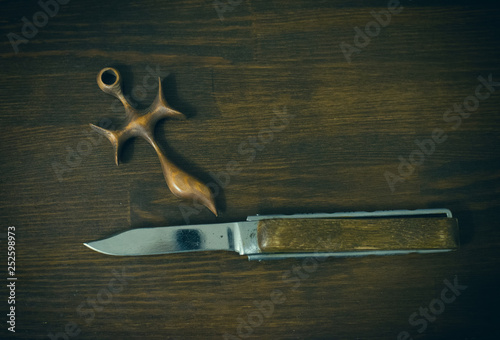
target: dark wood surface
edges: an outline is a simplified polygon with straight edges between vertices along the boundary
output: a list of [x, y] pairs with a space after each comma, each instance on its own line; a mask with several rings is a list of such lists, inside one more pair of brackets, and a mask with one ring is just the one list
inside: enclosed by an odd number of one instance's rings
[[[499, 6], [494, 2], [404, 1], [378, 33], [369, 12], [387, 10], [388, 1], [266, 1], [233, 1], [223, 14], [211, 1], [71, 1], [44, 17], [38, 1], [0, 1], [1, 50], [0, 105], [0, 218], [1, 243], [0, 338], [5, 339], [152, 339], [394, 339], [407, 333], [414, 339], [492, 339], [498, 337], [500, 234], [498, 219], [500, 182], [500, 86], [480, 89], [477, 109], [473, 97], [482, 77], [500, 81]], [[457, 253], [336, 259], [314, 262], [298, 260], [250, 262], [234, 253], [219, 252], [124, 258], [105, 256], [87, 249], [81, 244], [135, 227], [238, 221], [255, 214], [323, 212], [449, 207], [460, 222], [462, 247]], [[120, 123], [124, 116], [119, 101], [101, 92], [96, 83], [97, 72], [108, 65], [121, 71], [124, 91], [140, 109], [148, 106], [157, 94], [150, 74], [162, 75], [165, 97], [172, 107], [188, 115], [187, 121], [162, 121], [155, 130], [161, 146], [175, 163], [213, 188], [220, 214], [218, 218], [205, 208], [178, 200], [166, 187], [155, 151], [141, 139], [124, 147], [124, 164], [116, 167], [110, 142], [91, 131], [89, 123]], [[8, 332], [7, 226], [16, 226], [16, 333]], [[356, 39], [356, 26], [364, 30], [367, 24], [374, 37]], [[15, 53], [10, 35], [28, 36]], [[471, 111], [448, 113], [465, 100]], [[340, 46], [356, 48], [348, 62]], [[28, 29], [33, 19], [40, 25], [36, 33]], [[400, 160], [410, 158], [418, 164], [411, 168]], [[417, 139], [428, 154], [418, 153]]]

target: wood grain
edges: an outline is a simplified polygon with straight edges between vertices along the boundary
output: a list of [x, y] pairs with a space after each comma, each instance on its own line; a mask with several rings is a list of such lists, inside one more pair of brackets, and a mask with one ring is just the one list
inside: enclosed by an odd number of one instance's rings
[[[463, 117], [456, 111], [480, 84], [479, 76], [500, 82], [500, 6], [498, 1], [401, 1], [402, 10], [347, 61], [339, 44], [355, 45], [356, 27], [363, 31], [377, 13], [387, 10], [389, 1], [246, 0], [227, 8], [221, 21], [212, 1], [187, 0], [101, 1], [68, 1], [44, 25], [39, 0], [15, 1], [0, 1], [0, 128], [0, 280], [7, 285], [7, 244], [2, 236], [10, 225], [16, 226], [16, 334], [7, 331], [7, 287], [0, 290], [0, 339], [17, 339], [91, 339], [394, 339], [404, 331], [415, 339], [500, 339], [497, 322], [500, 318], [499, 270], [500, 150], [500, 86]], [[222, 252], [125, 258], [109, 257], [89, 251], [82, 244], [136, 227], [241, 221], [250, 215], [413, 209], [419, 208], [449, 208], [461, 225], [461, 248], [455, 252], [421, 255], [333, 259], [312, 263], [297, 259], [255, 262], [235, 254]], [[160, 122], [154, 130], [158, 143], [170, 160], [213, 190], [219, 215], [174, 197], [165, 185], [155, 152], [144, 140], [132, 140], [124, 146], [121, 166], [115, 166], [110, 143], [88, 127], [106, 117], [117, 127], [124, 121], [121, 103], [102, 92], [95, 84], [96, 73], [106, 66], [118, 69], [125, 80], [122, 91], [138, 109], [146, 109], [159, 92], [155, 80], [160, 75], [166, 101], [189, 118], [184, 121]], [[468, 287], [431, 322], [419, 315], [420, 308], [437, 310], [446, 281]], [[22, 43], [17, 54], [7, 36], [11, 32], [21, 37], [34, 16], [40, 26]], [[430, 145], [435, 128], [443, 130], [447, 140]], [[391, 191], [385, 172], [402, 177]], [[425, 158], [418, 157], [417, 139], [426, 151]], [[412, 154], [416, 167], [403, 167]], [[408, 319], [416, 312], [415, 326]]]
[[406, 250], [457, 249], [459, 233], [457, 220], [452, 218], [408, 218], [342, 219], [267, 219], [259, 221], [258, 225], [257, 238], [260, 249], [265, 252], [277, 253], [310, 252], [348, 252], [371, 251]]

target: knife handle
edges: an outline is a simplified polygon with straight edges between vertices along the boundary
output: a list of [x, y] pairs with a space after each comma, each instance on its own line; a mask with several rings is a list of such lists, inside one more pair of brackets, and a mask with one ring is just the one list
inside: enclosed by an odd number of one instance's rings
[[335, 252], [383, 251], [404, 250], [429, 250], [444, 249], [455, 250], [459, 247], [458, 224], [456, 218], [422, 218], [412, 217], [410, 218], [360, 218], [300, 219], [289, 218], [279, 219], [266, 219], [258, 221], [257, 235], [258, 245], [262, 252], [277, 253]]

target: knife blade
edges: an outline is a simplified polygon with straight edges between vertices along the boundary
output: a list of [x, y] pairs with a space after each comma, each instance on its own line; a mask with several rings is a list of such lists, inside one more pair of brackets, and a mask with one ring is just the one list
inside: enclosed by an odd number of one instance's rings
[[312, 257], [338, 257], [376, 255], [390, 255], [414, 253], [432, 253], [456, 250], [459, 246], [458, 223], [448, 209], [419, 209], [417, 210], [395, 210], [389, 211], [280, 215], [249, 216], [246, 221], [239, 222], [133, 229], [102, 240], [84, 243], [88, 248], [104, 254], [119, 256], [131, 256], [156, 255], [200, 251], [233, 251], [243, 255], [247, 255], [249, 260], [261, 260]]

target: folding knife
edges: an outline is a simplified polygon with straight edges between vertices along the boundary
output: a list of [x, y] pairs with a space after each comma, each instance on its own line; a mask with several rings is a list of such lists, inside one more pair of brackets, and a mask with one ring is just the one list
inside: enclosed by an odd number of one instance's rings
[[242, 255], [247, 255], [249, 260], [261, 260], [312, 257], [337, 257], [375, 255], [390, 255], [414, 253], [432, 253], [456, 250], [459, 245], [458, 223], [448, 209], [422, 209], [418, 210], [397, 210], [389, 211], [305, 214], [285, 215], [251, 216], [245, 221], [227, 223], [132, 229], [102, 240], [84, 243], [87, 247], [103, 254], [119, 256], [130, 256], [153, 255], [200, 251], [234, 251]]

